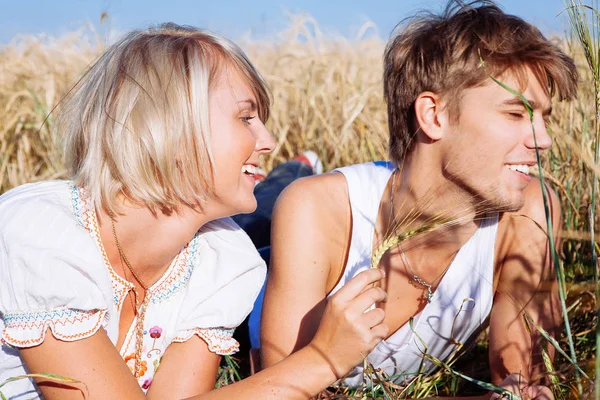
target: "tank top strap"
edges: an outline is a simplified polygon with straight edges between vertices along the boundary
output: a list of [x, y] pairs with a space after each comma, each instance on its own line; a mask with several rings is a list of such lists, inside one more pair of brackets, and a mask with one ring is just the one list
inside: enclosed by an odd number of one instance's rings
[[358, 273], [370, 267], [374, 230], [382, 196], [389, 179], [396, 166], [390, 162], [379, 161], [342, 167], [334, 170], [343, 174], [347, 183], [352, 219], [352, 227], [351, 242], [348, 257], [348, 261], [343, 272], [342, 277], [331, 293], [332, 294], [338, 290], [350, 279]]

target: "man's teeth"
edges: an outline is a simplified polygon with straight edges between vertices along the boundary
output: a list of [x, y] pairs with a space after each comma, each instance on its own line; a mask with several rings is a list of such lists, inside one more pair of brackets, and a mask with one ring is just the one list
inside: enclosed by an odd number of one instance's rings
[[514, 171], [517, 171], [527, 175], [529, 175], [530, 171], [530, 167], [527, 165], [507, 165], [508, 168]]
[[254, 175], [257, 173], [257, 169], [255, 166], [246, 164], [247, 165], [243, 165], [242, 170], [243, 173]]

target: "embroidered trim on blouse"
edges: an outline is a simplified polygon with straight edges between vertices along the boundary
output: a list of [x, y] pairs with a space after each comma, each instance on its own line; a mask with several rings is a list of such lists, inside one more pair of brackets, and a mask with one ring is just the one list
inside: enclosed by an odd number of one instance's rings
[[[42, 310], [27, 312], [6, 312], [4, 316], [5, 328], [2, 335], [3, 341], [15, 347], [28, 347], [38, 345], [44, 341], [47, 328], [50, 328], [54, 337], [60, 340], [67, 341], [72, 341], [86, 338], [94, 334], [101, 326], [107, 310], [92, 310], [86, 311], [62, 307], [50, 310]], [[76, 331], [72, 328], [78, 327]]]
[[173, 338], [172, 342], [184, 342], [190, 339], [193, 335], [197, 335], [207, 343], [210, 351], [220, 355], [230, 355], [239, 351], [239, 343], [232, 337], [235, 329], [219, 328], [196, 328], [192, 329], [186, 330], [179, 335]]
[[71, 198], [73, 211], [80, 225], [86, 229], [94, 239], [102, 254], [103, 259], [111, 277], [111, 282], [114, 294], [113, 299], [114, 303], [118, 308], [133, 285], [115, 273], [111, 266], [101, 240], [97, 226], [96, 215], [89, 201], [89, 198], [84, 188], [79, 188], [70, 181], [71, 189]]
[[[71, 181], [71, 198], [73, 211], [78, 221], [94, 238], [101, 251], [106, 266], [110, 274], [114, 295], [113, 301], [118, 308], [133, 285], [121, 277], [114, 270], [109, 261], [101, 240], [97, 224], [97, 216], [90, 202], [87, 193], [84, 188], [77, 187]], [[191, 241], [182, 250], [180, 254], [165, 272], [163, 276], [150, 288], [151, 301], [153, 304], [164, 302], [185, 287], [190, 278], [198, 256], [199, 234], [197, 233]]]
[[150, 302], [157, 304], [165, 301], [185, 287], [190, 278], [194, 268], [198, 254], [199, 234], [197, 233], [180, 254], [178, 262], [174, 269], [169, 273], [165, 274], [165, 279], [158, 282], [152, 290], [153, 297]]

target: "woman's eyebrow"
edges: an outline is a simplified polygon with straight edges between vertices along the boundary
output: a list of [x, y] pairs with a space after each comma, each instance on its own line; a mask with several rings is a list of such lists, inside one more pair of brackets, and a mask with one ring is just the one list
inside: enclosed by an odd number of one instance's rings
[[255, 111], [257, 109], [257, 105], [255, 101], [252, 99], [247, 99], [239, 101], [238, 100], [238, 104], [246, 103], [247, 104], [250, 106], [251, 111]]

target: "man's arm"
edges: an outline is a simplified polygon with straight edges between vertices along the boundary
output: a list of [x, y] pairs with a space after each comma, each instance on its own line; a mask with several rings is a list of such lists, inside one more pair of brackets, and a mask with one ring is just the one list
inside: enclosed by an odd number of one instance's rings
[[[490, 335], [489, 344], [491, 373], [493, 382], [498, 383], [512, 373], [520, 373], [527, 379], [538, 379], [543, 371], [541, 352], [542, 337], [535, 328], [531, 326], [531, 334], [527, 329], [522, 315], [526, 313], [539, 325], [552, 334], [558, 335], [560, 327], [560, 310], [558, 301], [557, 288], [546, 229], [546, 220], [540, 182], [535, 178], [525, 190], [525, 203], [520, 211], [504, 214], [500, 225], [496, 264], [500, 273], [490, 319]], [[559, 201], [555, 193], [549, 189], [550, 210], [555, 238], [562, 224]], [[552, 348], [549, 355], [553, 355]]]
[[268, 275], [261, 321], [261, 350], [263, 367], [269, 367], [310, 342], [319, 325], [326, 302], [326, 296], [337, 280], [343, 264], [349, 238], [350, 210], [345, 179], [342, 174], [333, 173], [298, 180], [290, 185], [281, 195], [275, 207], [272, 226], [272, 238], [271, 263]]

